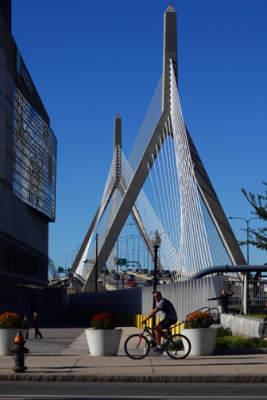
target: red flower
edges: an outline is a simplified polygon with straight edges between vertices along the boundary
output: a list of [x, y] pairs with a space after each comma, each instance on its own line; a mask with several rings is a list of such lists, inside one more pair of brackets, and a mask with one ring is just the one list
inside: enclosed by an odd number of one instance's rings
[[113, 315], [109, 313], [99, 313], [92, 318], [91, 322], [94, 329], [113, 329], [117, 326], [117, 322]]

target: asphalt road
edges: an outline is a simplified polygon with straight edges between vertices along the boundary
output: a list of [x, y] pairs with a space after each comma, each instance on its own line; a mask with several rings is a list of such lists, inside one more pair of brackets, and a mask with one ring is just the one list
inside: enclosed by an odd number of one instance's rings
[[169, 400], [197, 399], [217, 400], [228, 399], [239, 400], [267, 399], [267, 384], [261, 384], [172, 384], [142, 383], [138, 384], [134, 383], [74, 383], [52, 382], [48, 383], [42, 382], [0, 382], [0, 399], [69, 399], [108, 400], [122, 400], [126, 399], [137, 400]]

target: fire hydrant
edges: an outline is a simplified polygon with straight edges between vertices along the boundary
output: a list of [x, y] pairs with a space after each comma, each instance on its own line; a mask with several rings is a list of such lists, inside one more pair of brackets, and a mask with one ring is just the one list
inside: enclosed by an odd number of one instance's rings
[[11, 350], [12, 355], [15, 361], [15, 365], [11, 368], [16, 372], [24, 372], [28, 368], [24, 365], [25, 355], [27, 355], [29, 351], [29, 349], [25, 347], [24, 348], [25, 341], [21, 331], [19, 330], [13, 342], [16, 346], [15, 350]]

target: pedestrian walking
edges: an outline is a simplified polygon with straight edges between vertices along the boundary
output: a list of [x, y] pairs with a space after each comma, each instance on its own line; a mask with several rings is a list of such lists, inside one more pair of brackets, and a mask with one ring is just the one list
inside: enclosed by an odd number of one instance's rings
[[23, 329], [27, 330], [26, 331], [26, 339], [30, 338], [29, 337], [30, 323], [30, 322], [26, 314], [25, 313], [23, 320], [22, 330]]
[[36, 339], [39, 335], [40, 340], [43, 336], [40, 331], [39, 329], [40, 327], [40, 318], [37, 312], [34, 312], [34, 325], [35, 333], [35, 337]]
[[236, 289], [234, 289], [233, 293], [227, 294], [224, 289], [223, 291], [222, 289], [221, 294], [220, 296], [215, 298], [211, 298], [207, 299], [207, 301], [216, 300], [220, 300], [221, 304], [221, 312], [227, 314], [228, 314], [229, 297], [233, 295], [236, 291]]

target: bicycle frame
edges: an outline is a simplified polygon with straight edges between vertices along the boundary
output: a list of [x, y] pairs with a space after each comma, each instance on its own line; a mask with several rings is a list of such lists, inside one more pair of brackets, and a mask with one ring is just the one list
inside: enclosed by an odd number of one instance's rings
[[[143, 324], [145, 325], [143, 330], [140, 334], [140, 342], [145, 332], [149, 336], [155, 345], [157, 345], [156, 339], [152, 332], [153, 330], [153, 328], [148, 327], [146, 322]], [[161, 335], [163, 339], [167, 339], [171, 336], [172, 336], [171, 332], [171, 328], [173, 328], [177, 326], [181, 325], [185, 322], [179, 322], [171, 327], [164, 329], [161, 333]]]
[[[156, 340], [152, 332], [153, 330], [153, 328], [148, 327], [146, 323], [144, 323], [144, 328], [142, 332], [140, 332], [140, 340], [141, 342], [141, 338], [144, 336], [144, 333], [148, 333], [147, 334], [154, 343], [157, 344]], [[139, 343], [140, 345], [140, 342]]]

